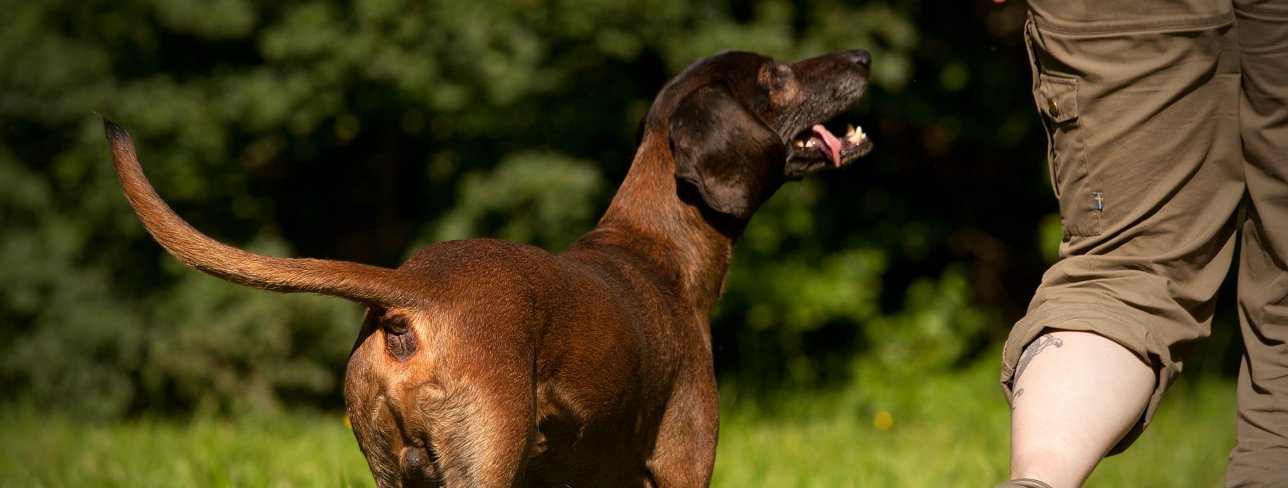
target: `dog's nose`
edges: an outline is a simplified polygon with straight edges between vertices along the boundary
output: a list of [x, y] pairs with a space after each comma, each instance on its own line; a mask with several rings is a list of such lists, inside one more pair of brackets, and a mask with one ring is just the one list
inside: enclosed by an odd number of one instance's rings
[[871, 54], [867, 50], [857, 49], [858, 50], [853, 50], [846, 53], [849, 58], [856, 64], [866, 67], [870, 66], [871, 58]]

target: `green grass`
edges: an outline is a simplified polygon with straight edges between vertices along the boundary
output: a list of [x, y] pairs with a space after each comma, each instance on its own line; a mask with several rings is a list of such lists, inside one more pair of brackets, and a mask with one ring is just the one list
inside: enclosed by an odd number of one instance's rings
[[0, 413], [5, 428], [0, 444], [0, 487], [288, 487], [373, 486], [367, 466], [341, 416], [295, 415], [253, 420], [204, 419], [186, 422], [145, 420], [95, 425], [60, 417], [44, 418], [27, 411]]
[[[725, 391], [720, 445], [713, 487], [987, 487], [1005, 478], [1008, 447], [1008, 413], [996, 383], [996, 367], [984, 364], [956, 375], [930, 378], [898, 388], [856, 388], [846, 391], [786, 395], [769, 405], [751, 403]], [[59, 416], [47, 418], [30, 410], [8, 408], [0, 412], [0, 486], [11, 487], [189, 487], [253, 486], [258, 487], [373, 486], [352, 436], [338, 415], [300, 414], [258, 419], [141, 420], [100, 425]], [[1195, 383], [1183, 381], [1169, 393], [1153, 425], [1129, 452], [1105, 461], [1087, 484], [1091, 487], [1203, 487], [1220, 485], [1226, 456], [1233, 442], [1233, 387], [1228, 381], [1207, 380]], [[881, 430], [873, 422], [879, 412], [886, 412], [893, 423]]]

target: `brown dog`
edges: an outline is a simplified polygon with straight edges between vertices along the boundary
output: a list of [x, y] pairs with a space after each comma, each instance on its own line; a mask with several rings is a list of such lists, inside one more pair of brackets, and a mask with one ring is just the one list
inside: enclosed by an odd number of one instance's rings
[[127, 132], [104, 118], [108, 142], [126, 195], [147, 229], [166, 250], [188, 265], [234, 283], [283, 292], [315, 292], [361, 302], [369, 307], [348, 365], [345, 394], [354, 432], [378, 486], [512, 487], [517, 486], [622, 487], [701, 487], [709, 483], [715, 456], [718, 409], [708, 319], [722, 286], [733, 245], [755, 210], [785, 181], [849, 163], [873, 147], [860, 130], [840, 139], [820, 125], [857, 101], [866, 89], [869, 54], [851, 50], [784, 64], [747, 52], [723, 52], [696, 62], [664, 87], [642, 123], [641, 144], [626, 178], [599, 225], [557, 256], [529, 246], [489, 239], [445, 242], [426, 247], [396, 270], [340, 261], [264, 257], [226, 246], [194, 230], [165, 204], [144, 177]]

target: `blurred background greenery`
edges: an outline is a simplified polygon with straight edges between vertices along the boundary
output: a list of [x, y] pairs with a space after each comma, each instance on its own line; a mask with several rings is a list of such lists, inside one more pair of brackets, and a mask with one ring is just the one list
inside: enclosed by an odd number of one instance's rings
[[[691, 61], [729, 47], [790, 59], [860, 46], [873, 52], [872, 90], [853, 112], [878, 149], [847, 170], [787, 185], [756, 217], [736, 249], [727, 289], [712, 324], [725, 408], [733, 412], [772, 412], [784, 399], [827, 395], [866, 424], [873, 412], [916, 410], [919, 386], [970, 371], [985, 410], [1006, 413], [995, 379], [998, 348], [1055, 253], [1060, 225], [1045, 173], [1045, 140], [1028, 92], [1030, 77], [1021, 37], [1023, 2], [779, 0], [299, 0], [264, 2], [245, 0], [0, 0], [0, 208], [0, 398], [4, 404], [91, 422], [341, 411], [340, 378], [362, 312], [358, 306], [328, 297], [281, 295], [233, 286], [182, 267], [150, 240], [125, 202], [111, 168], [96, 110], [130, 130], [152, 182], [181, 215], [214, 237], [261, 253], [343, 259], [393, 267], [429, 241], [484, 236], [518, 240], [557, 250], [593, 225], [631, 161], [637, 123], [661, 85]], [[1222, 313], [1211, 341], [1198, 352], [1187, 375], [1224, 378], [1238, 353], [1230, 313]], [[989, 462], [1005, 467], [1005, 424], [989, 427], [1003, 441]]]

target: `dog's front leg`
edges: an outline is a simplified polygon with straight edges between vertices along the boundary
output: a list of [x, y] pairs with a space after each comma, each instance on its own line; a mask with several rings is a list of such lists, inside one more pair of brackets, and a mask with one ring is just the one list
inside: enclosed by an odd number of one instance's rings
[[714, 373], [709, 360], [705, 365], [684, 373], [690, 376], [689, 381], [677, 381], [682, 387], [676, 390], [663, 415], [653, 453], [647, 464], [652, 484], [659, 488], [701, 488], [709, 486], [715, 457], [718, 429], [718, 394]]

